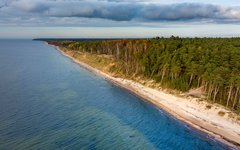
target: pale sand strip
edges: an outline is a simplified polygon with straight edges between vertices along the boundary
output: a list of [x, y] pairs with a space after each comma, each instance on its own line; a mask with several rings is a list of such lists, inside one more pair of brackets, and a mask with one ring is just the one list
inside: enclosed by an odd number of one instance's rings
[[53, 46], [58, 50], [65, 56], [70, 58], [76, 63], [90, 71], [105, 78], [118, 85], [124, 88], [129, 90], [139, 96], [145, 99], [145, 100], [166, 111], [175, 117], [189, 124], [194, 127], [207, 133], [213, 136], [217, 139], [222, 141], [230, 145], [234, 144], [238, 150], [240, 147], [240, 125], [233, 121], [227, 117], [222, 117], [217, 114], [220, 110], [227, 111], [222, 107], [214, 105], [212, 109], [206, 110], [206, 106], [207, 102], [203, 102], [199, 103], [198, 101], [193, 98], [186, 98], [178, 97], [174, 95], [148, 87], [134, 81], [121, 78], [116, 78], [109, 75], [78, 60], [67, 54], [59, 49], [59, 47]]

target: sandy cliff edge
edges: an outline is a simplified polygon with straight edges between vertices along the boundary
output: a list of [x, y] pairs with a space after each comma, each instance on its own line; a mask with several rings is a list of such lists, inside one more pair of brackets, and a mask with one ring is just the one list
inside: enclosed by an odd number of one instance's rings
[[223, 107], [214, 106], [210, 110], [206, 110], [205, 106], [207, 102], [203, 102], [201, 103], [197, 102], [194, 98], [188, 99], [190, 98], [184, 98], [180, 97], [161, 91], [148, 87], [134, 81], [126, 79], [113, 77], [85, 63], [78, 60], [64, 52], [58, 46], [51, 45], [61, 52], [64, 56], [68, 57], [81, 66], [94, 73], [101, 76], [106, 79], [119, 86], [127, 89], [138, 96], [142, 97], [143, 99], [164, 110], [180, 120], [190, 125], [195, 128], [204, 132], [229, 145], [237, 149], [240, 149], [240, 125], [227, 117], [218, 116], [218, 112], [222, 110], [226, 111]]

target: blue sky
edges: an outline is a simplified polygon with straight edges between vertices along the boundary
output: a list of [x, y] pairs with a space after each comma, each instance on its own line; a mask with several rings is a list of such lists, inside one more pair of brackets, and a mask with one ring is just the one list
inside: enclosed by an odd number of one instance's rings
[[72, 0], [0, 0], [0, 38], [37, 38], [42, 37], [93, 38], [130, 37], [143, 37], [166, 36], [176, 35], [184, 37], [209, 37], [225, 37], [240, 36], [240, 2], [236, 0], [155, 0]]

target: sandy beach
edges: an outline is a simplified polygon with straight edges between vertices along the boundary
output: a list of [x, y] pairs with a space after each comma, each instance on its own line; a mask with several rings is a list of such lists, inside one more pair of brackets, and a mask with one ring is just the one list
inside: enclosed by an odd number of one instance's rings
[[[148, 87], [137, 82], [131, 80], [110, 76], [110, 75], [99, 70], [85, 63], [75, 59], [70, 55], [60, 50], [59, 47], [53, 46], [58, 50], [65, 56], [70, 58], [76, 63], [90, 71], [96, 74], [101, 76], [119, 86], [129, 90], [130, 91], [141, 97], [145, 100], [164, 110], [180, 120], [204, 132], [205, 132], [219, 140], [220, 140], [230, 145], [235, 145], [236, 149], [240, 149], [240, 125], [238, 120], [238, 122], [230, 117], [229, 116], [230, 111], [227, 110], [223, 107], [216, 104], [211, 104], [211, 108], [206, 108], [206, 106], [210, 104], [204, 101], [200, 101], [196, 98], [190, 97], [176, 96], [172, 94], [168, 94], [167, 92]], [[219, 115], [219, 111], [224, 112], [224, 115]]]

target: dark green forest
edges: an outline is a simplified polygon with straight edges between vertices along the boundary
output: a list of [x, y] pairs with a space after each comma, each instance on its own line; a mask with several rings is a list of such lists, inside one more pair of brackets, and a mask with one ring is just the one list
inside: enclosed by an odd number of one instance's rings
[[162, 87], [179, 90], [184, 92], [193, 88], [204, 87], [207, 100], [213, 103], [218, 103], [238, 112], [240, 111], [240, 38], [181, 38], [173, 36], [169, 38], [137, 39], [108, 40], [64, 41], [50, 41], [48, 43], [68, 48], [73, 51], [78, 51], [91, 53], [112, 55], [116, 61], [120, 63], [119, 69], [125, 74], [129, 76], [142, 76], [153, 79], [157, 82], [161, 84]]

